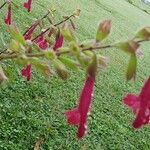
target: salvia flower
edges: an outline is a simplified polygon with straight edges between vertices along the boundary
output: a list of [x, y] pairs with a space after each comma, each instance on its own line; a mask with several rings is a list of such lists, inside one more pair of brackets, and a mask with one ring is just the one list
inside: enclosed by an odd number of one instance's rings
[[48, 43], [46, 39], [45, 39], [43, 34], [40, 34], [42, 35], [38, 37], [35, 41], [36, 45], [37, 43], [39, 47], [44, 50], [48, 47]]
[[79, 105], [75, 108], [71, 110], [65, 112], [65, 114], [68, 120], [68, 123], [72, 125], [79, 125], [77, 134], [78, 138], [81, 138], [86, 134], [87, 130], [87, 124], [88, 114], [90, 110], [90, 104], [91, 106], [93, 92], [95, 80], [92, 76], [88, 76], [86, 79], [83, 89], [82, 89], [79, 101]]
[[11, 25], [12, 19], [11, 20], [12, 14], [11, 4], [9, 4], [8, 7], [8, 11], [7, 15], [4, 19], [4, 21], [7, 25]]
[[64, 42], [64, 38], [62, 34], [60, 33], [58, 33], [56, 37], [55, 42], [53, 48], [55, 51], [59, 48], [61, 48]]
[[29, 13], [31, 10], [32, 4], [32, 0], [28, 0], [28, 1], [24, 3], [24, 7], [28, 10]]
[[139, 95], [130, 94], [126, 95], [123, 99], [124, 104], [128, 105], [133, 111], [135, 113], [136, 117], [133, 123], [133, 127], [135, 128], [139, 128], [146, 124], [148, 124], [150, 121], [150, 76], [147, 81], [145, 83]]
[[31, 77], [31, 64], [28, 64], [28, 65], [24, 67], [21, 71], [21, 75], [27, 78], [27, 81], [30, 81]]
[[37, 23], [33, 23], [35, 24], [31, 25], [31, 27], [29, 27], [29, 28], [24, 34], [24, 39], [26, 40], [30, 40], [32, 35], [32, 34], [36, 28], [38, 24]]

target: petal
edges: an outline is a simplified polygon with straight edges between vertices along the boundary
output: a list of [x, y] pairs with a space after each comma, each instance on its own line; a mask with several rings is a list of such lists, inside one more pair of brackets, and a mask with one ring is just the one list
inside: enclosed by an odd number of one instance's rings
[[31, 78], [31, 64], [29, 64], [21, 70], [21, 75], [27, 78], [27, 80], [28, 82]]
[[64, 42], [64, 38], [62, 34], [61, 34], [57, 36], [56, 35], [55, 43], [53, 49], [56, 50], [61, 47], [62, 47], [62, 46]]
[[70, 125], [78, 125], [80, 122], [80, 114], [78, 108], [75, 108], [71, 110], [65, 112], [65, 116], [67, 117], [67, 120]]
[[139, 101], [137, 96], [133, 94], [130, 94], [126, 95], [123, 99], [123, 103], [132, 108], [132, 109], [135, 114], [138, 109], [139, 109], [140, 101]]

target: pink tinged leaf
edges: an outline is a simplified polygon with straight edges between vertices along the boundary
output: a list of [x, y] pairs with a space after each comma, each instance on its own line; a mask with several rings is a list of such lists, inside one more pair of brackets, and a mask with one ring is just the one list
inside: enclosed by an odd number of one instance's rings
[[29, 13], [31, 10], [32, 4], [32, 0], [28, 0], [28, 1], [24, 3], [24, 7], [28, 10]]
[[56, 37], [55, 42], [53, 48], [55, 51], [59, 48], [61, 48], [64, 42], [64, 38], [62, 34], [60, 32]]
[[134, 113], [136, 113], [139, 108], [140, 102], [137, 96], [132, 94], [130, 94], [126, 95], [123, 99], [124, 104], [125, 104], [130, 107], [131, 107]]
[[21, 75], [27, 78], [27, 80], [28, 82], [31, 78], [31, 64], [29, 64], [21, 70]]
[[26, 40], [30, 40], [32, 35], [32, 34], [36, 28], [38, 24], [36, 23], [34, 23], [24, 34], [24, 39]]
[[12, 12], [11, 5], [9, 5], [8, 8], [8, 13], [6, 17], [5, 16], [4, 20], [7, 25], [11, 25], [12, 20], [11, 22]]

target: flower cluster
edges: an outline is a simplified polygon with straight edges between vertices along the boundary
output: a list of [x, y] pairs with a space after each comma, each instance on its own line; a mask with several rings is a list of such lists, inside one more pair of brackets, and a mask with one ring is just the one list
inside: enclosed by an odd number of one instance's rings
[[[4, 18], [4, 20], [5, 24], [10, 25], [12, 24], [12, 5], [14, 5], [14, 2], [11, 0], [5, 0], [4, 4], [0, 7], [0, 9], [6, 5], [8, 5], [7, 17], [6, 15]], [[28, 0], [28, 1], [24, 3], [24, 7], [28, 10], [29, 13], [31, 10], [32, 4], [32, 0]], [[16, 4], [15, 5], [16, 7]]]

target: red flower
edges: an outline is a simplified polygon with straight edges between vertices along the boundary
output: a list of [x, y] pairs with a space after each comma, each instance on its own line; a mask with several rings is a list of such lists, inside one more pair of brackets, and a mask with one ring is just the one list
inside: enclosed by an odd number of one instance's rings
[[135, 128], [139, 128], [143, 125], [148, 124], [150, 121], [150, 76], [144, 85], [139, 95], [138, 96], [131, 94], [127, 94], [129, 95], [125, 96], [123, 100], [125, 104], [132, 108], [133, 112], [137, 115], [133, 123], [133, 127]]
[[61, 47], [62, 47], [62, 46], [64, 42], [64, 38], [62, 34], [60, 32], [56, 37], [55, 42], [53, 48], [55, 50], [56, 50]]
[[31, 64], [28, 64], [26, 67], [21, 70], [21, 75], [27, 78], [27, 80], [28, 82], [31, 78]]
[[24, 39], [26, 40], [30, 40], [32, 35], [32, 34], [37, 26], [39, 24], [35, 23], [32, 25], [31, 26], [24, 34]]
[[24, 7], [28, 10], [29, 13], [31, 10], [32, 0], [28, 0], [28, 1], [24, 3]]
[[6, 17], [4, 19], [5, 23], [8, 25], [12, 24], [11, 23], [11, 18], [12, 14], [11, 5], [8, 5], [8, 13]]
[[35, 43], [37, 43], [40, 48], [44, 50], [48, 47], [48, 43], [46, 39], [44, 39], [44, 37], [41, 33], [41, 37], [40, 35], [35, 41]]
[[82, 138], [86, 133], [87, 129], [87, 125], [88, 113], [90, 109], [90, 107], [92, 100], [93, 89], [94, 89], [95, 78], [94, 78], [91, 76], [90, 76], [86, 78], [85, 84], [83, 88], [80, 96], [79, 105], [75, 108], [66, 112], [65, 113], [66, 116], [68, 120], [68, 123], [72, 125], [76, 125], [80, 126], [78, 128], [77, 136], [80, 138]]

